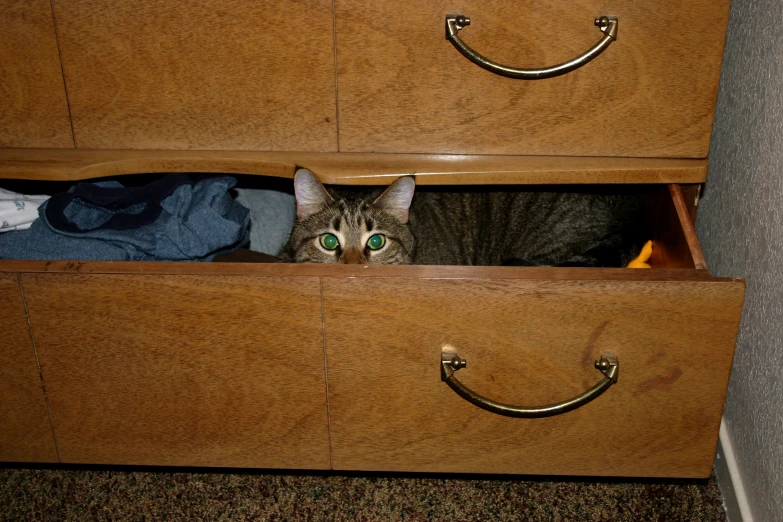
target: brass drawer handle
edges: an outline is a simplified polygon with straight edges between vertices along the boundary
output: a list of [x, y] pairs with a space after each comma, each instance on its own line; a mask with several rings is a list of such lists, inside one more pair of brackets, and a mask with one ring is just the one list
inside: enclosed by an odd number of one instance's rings
[[459, 37], [457, 33], [466, 26], [470, 25], [470, 19], [464, 15], [450, 14], [446, 16], [446, 38], [466, 57], [474, 63], [487, 70], [510, 78], [531, 80], [549, 78], [561, 75], [576, 69], [587, 63], [604, 51], [617, 38], [618, 24], [617, 16], [602, 16], [596, 19], [594, 23], [605, 35], [599, 42], [583, 54], [569, 61], [549, 67], [534, 69], [522, 69], [505, 66], [484, 57], [465, 44]]
[[619, 361], [615, 355], [603, 354], [599, 360], [595, 362], [595, 366], [605, 377], [593, 387], [574, 398], [558, 403], [537, 407], [528, 407], [516, 406], [500, 403], [484, 397], [472, 391], [457, 380], [452, 374], [460, 369], [466, 367], [467, 361], [459, 357], [457, 353], [442, 353], [441, 368], [441, 379], [460, 396], [478, 407], [500, 415], [518, 418], [538, 418], [552, 416], [568, 412], [586, 404], [599, 396], [617, 381], [619, 372]]

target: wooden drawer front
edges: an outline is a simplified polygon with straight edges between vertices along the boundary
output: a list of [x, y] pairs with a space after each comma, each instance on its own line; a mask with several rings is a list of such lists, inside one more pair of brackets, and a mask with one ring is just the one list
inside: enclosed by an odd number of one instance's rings
[[0, 276], [0, 398], [0, 461], [54, 462], [58, 460], [34, 349], [32, 345], [23, 303], [16, 274], [3, 272]]
[[[436, 0], [420, 2], [336, 0], [340, 149], [349, 152], [408, 152], [660, 157], [706, 157], [708, 150], [730, 0], [704, 0], [641, 2], [632, 0], [567, 2]], [[618, 38], [600, 56], [578, 70], [556, 78], [530, 81], [508, 79], [483, 70], [463, 57], [444, 37], [445, 14], [468, 15], [473, 23], [458, 34], [467, 44], [490, 59], [516, 67], [533, 68], [559, 64], [585, 52], [604, 36], [592, 23], [600, 14], [619, 17]]]
[[[711, 471], [744, 291], [744, 283], [730, 280], [634, 281], [622, 281], [492, 279], [440, 280], [390, 278], [324, 279], [325, 326], [334, 469], [359, 470], [640, 476], [707, 477]], [[497, 401], [531, 406], [549, 404], [576, 396], [602, 379], [592, 363], [604, 353], [617, 354], [620, 363], [619, 382], [591, 403], [563, 415], [537, 419], [513, 419], [486, 412], [465, 401], [439, 380], [440, 351], [456, 351], [470, 363], [455, 375], [470, 388]]]
[[179, 2], [103, 0], [55, 0], [54, 4], [77, 146], [83, 148], [215, 149], [336, 151], [336, 124], [332, 3], [326, 0], [270, 1], [229, 0], [202, 2]]
[[62, 462], [88, 463], [308, 468], [329, 468], [329, 452], [320, 302], [318, 278], [273, 278], [245, 276], [23, 274], [22, 280]]
[[31, 147], [70, 148], [74, 146], [51, 6], [50, 0], [0, 0], [0, 147]]

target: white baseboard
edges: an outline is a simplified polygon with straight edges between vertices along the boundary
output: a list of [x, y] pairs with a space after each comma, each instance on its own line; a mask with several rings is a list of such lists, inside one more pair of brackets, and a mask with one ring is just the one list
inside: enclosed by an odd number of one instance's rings
[[723, 496], [728, 522], [753, 522], [753, 518], [750, 510], [743, 483], [737, 464], [731, 439], [725, 421], [721, 419], [719, 440], [714, 468], [718, 485]]

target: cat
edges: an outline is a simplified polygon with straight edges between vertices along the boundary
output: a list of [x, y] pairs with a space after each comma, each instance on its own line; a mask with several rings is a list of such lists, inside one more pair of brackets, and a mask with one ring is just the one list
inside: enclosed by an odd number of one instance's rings
[[640, 201], [636, 196], [593, 190], [570, 191], [555, 187], [531, 188], [510, 187], [501, 191], [484, 187], [415, 190], [414, 177], [400, 177], [383, 191], [345, 187], [333, 188], [331, 193], [308, 170], [300, 169], [294, 177], [297, 217], [283, 253], [295, 262], [324, 263], [476, 265], [586, 266], [593, 267], [623, 267], [638, 254], [645, 240]]

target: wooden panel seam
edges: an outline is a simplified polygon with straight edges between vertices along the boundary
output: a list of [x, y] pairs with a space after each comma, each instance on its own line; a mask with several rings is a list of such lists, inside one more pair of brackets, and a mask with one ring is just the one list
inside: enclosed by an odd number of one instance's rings
[[31, 343], [35, 357], [38, 373], [41, 385], [41, 391], [43, 395], [51, 428], [53, 441], [58, 462], [62, 463], [52, 416], [41, 367], [33, 332], [30, 318], [24, 293], [22, 282], [21, 273], [17, 272], [16, 275], [19, 291], [22, 302]]
[[74, 129], [73, 120], [68, 92], [66, 77], [64, 69], [64, 63], [62, 57], [60, 38], [58, 30], [54, 4], [54, 0], [50, 0], [52, 19], [57, 47], [64, 90], [67, 109], [73, 144], [73, 148], [76, 150], [77, 146]]
[[23, 2], [8, 0], [0, 0], [0, 51], [2, 66], [0, 85], [1, 108], [0, 145], [4, 148], [18, 148], [22, 149], [48, 147], [64, 150], [74, 150], [73, 136], [69, 140], [70, 124], [52, 12], [51, 0], [28, 0]]
[[329, 447], [329, 469], [334, 471], [333, 458], [332, 439], [331, 416], [329, 400], [328, 362], [326, 346], [326, 330], [324, 302], [323, 277], [318, 277], [319, 283], [319, 291], [321, 311], [322, 335], [322, 340], [324, 363], [324, 377], [326, 398], [328, 443]]
[[337, 43], [336, 13], [335, 0], [332, 0], [332, 28], [333, 42], [334, 64], [334, 77], [335, 99], [335, 113], [334, 115], [336, 127], [336, 148], [337, 152], [340, 152], [340, 141], [339, 98], [338, 70]]

